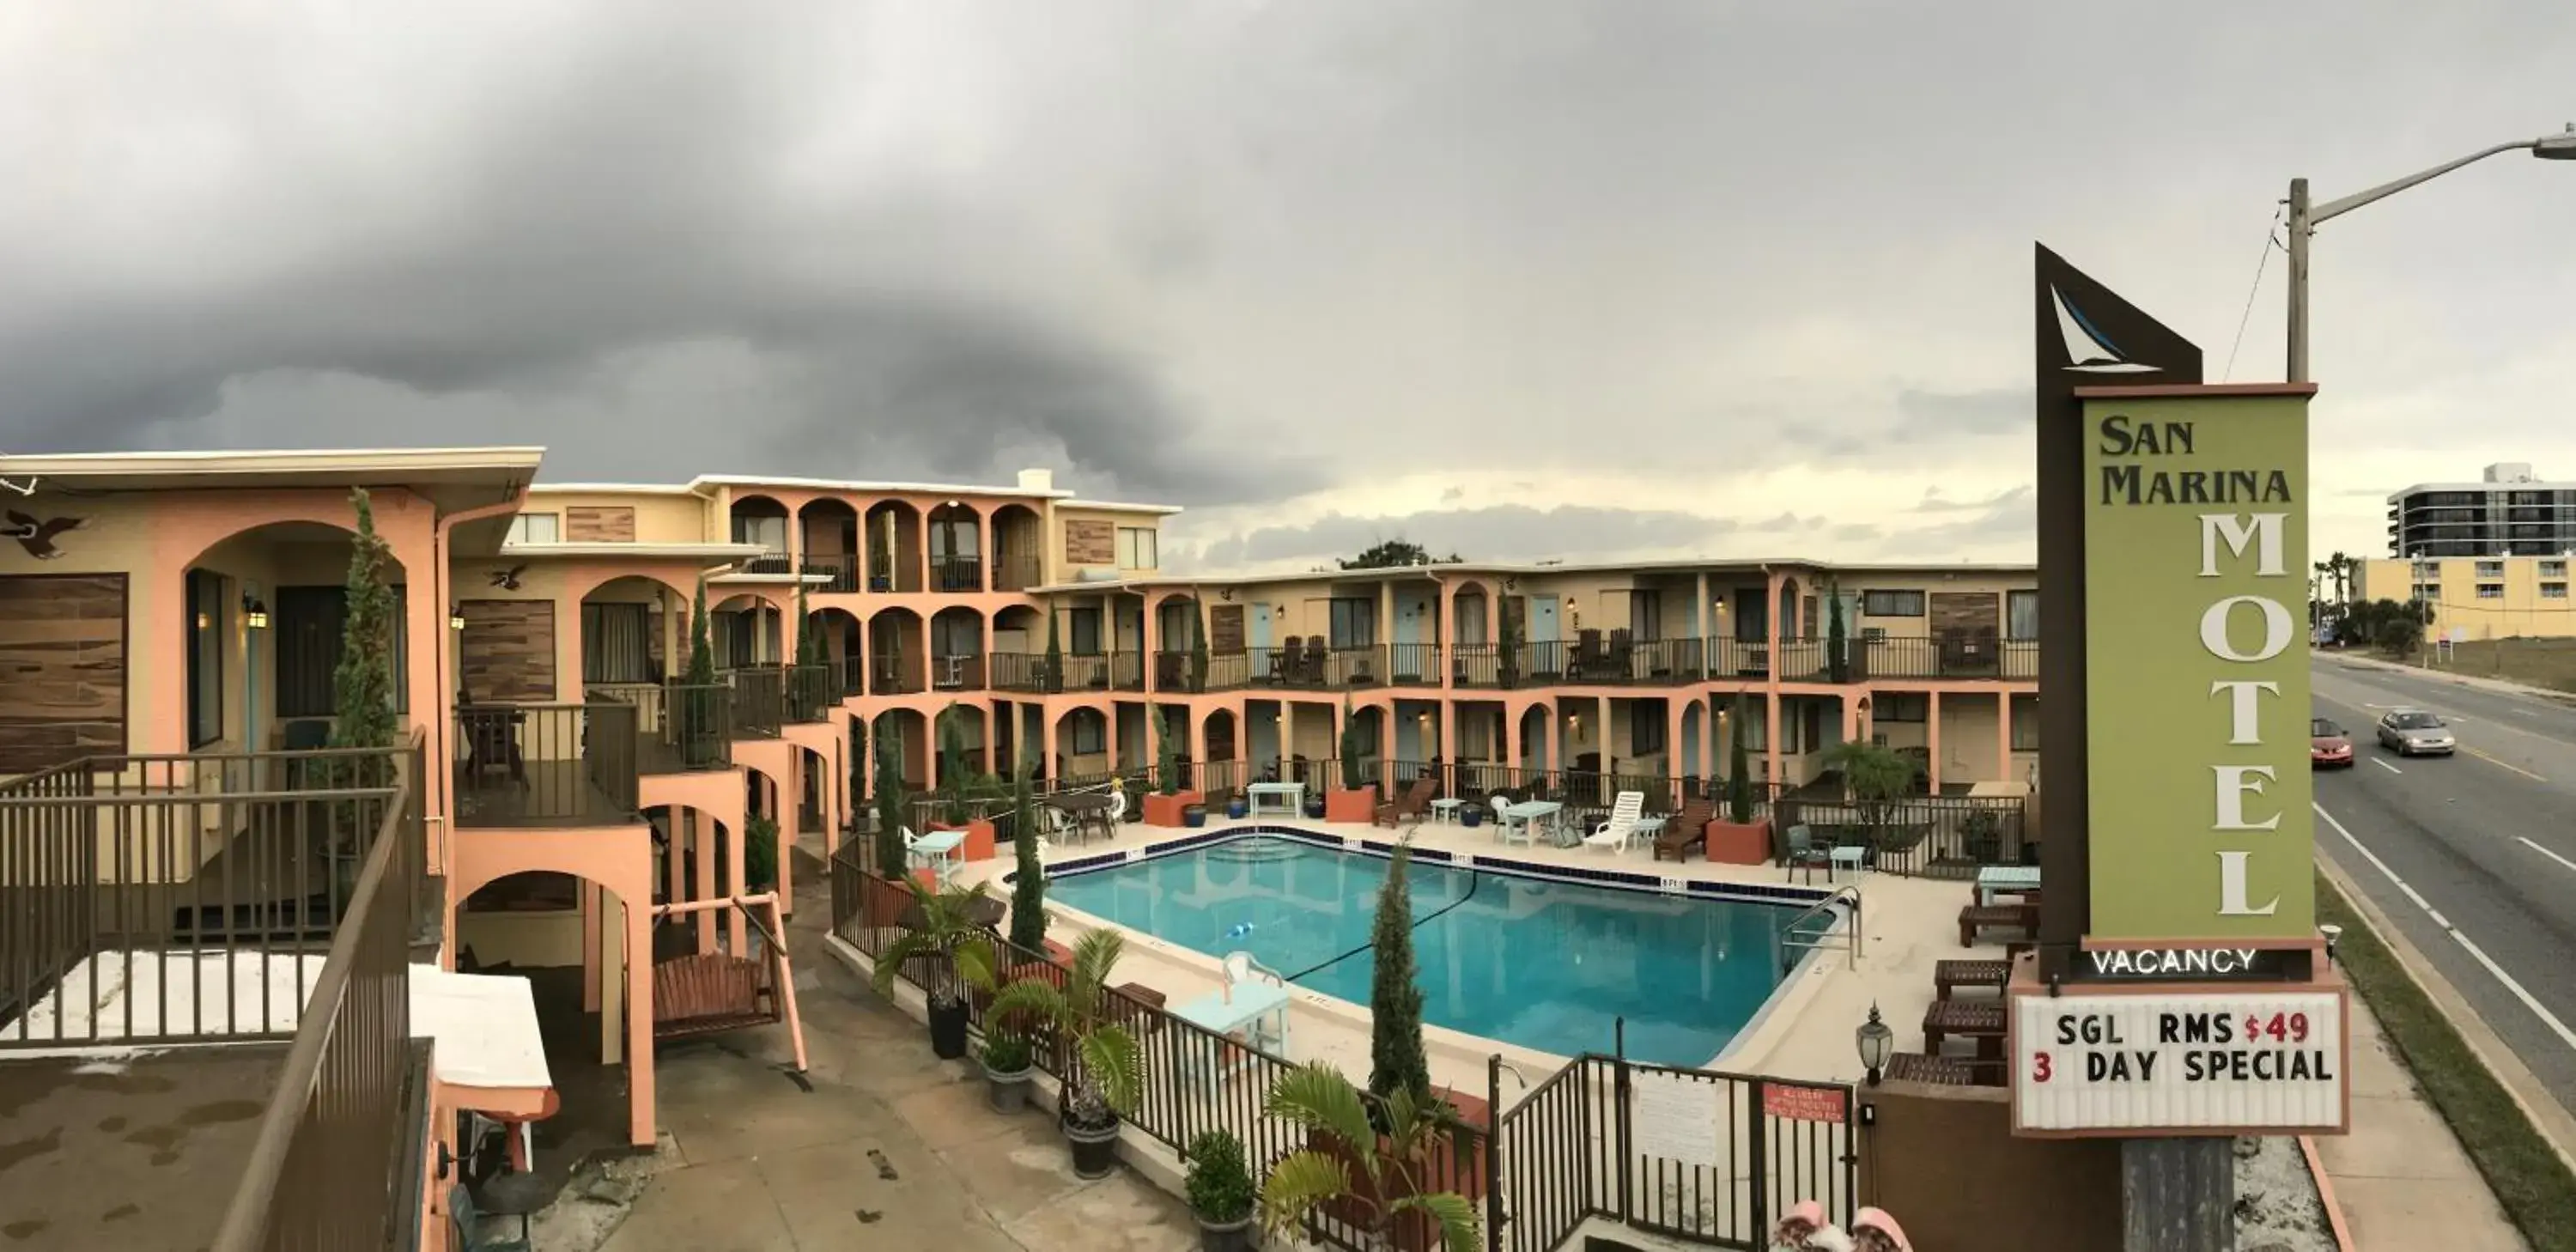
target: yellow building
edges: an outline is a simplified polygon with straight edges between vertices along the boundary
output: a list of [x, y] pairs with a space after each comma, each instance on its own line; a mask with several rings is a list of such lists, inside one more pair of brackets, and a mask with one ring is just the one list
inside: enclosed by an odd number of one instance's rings
[[2433, 606], [2432, 635], [2466, 641], [2495, 639], [2576, 637], [2576, 601], [2570, 598], [2569, 558], [2564, 555], [2365, 559], [2355, 567], [2350, 593], [2355, 602], [2421, 600]]

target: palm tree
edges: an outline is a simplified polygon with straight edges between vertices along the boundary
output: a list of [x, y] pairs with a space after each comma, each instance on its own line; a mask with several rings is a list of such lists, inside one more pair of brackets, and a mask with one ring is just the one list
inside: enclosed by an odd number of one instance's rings
[[1024, 978], [999, 989], [987, 1010], [987, 1019], [1050, 1023], [1070, 1041], [1077, 1064], [1067, 1079], [1063, 1116], [1069, 1126], [1090, 1131], [1115, 1124], [1117, 1117], [1133, 1111], [1141, 1098], [1144, 1081], [1143, 1051], [1133, 1034], [1108, 1016], [1109, 996], [1105, 983], [1123, 952], [1123, 936], [1116, 930], [1099, 929], [1086, 932], [1075, 944], [1062, 988], [1042, 979]]
[[[981, 930], [971, 919], [972, 906], [989, 896], [989, 884], [977, 883], [971, 888], [934, 891], [907, 877], [904, 881], [923, 917], [922, 925], [898, 935], [877, 957], [871, 983], [879, 994], [890, 996], [900, 972], [911, 961], [924, 958], [950, 961], [965, 984], [989, 990], [998, 961], [989, 943], [980, 940]], [[925, 1000], [934, 1008], [953, 1009], [964, 1004], [966, 995], [954, 981], [935, 987], [925, 986]]]
[[[1444, 1104], [1420, 1102], [1412, 1091], [1399, 1087], [1381, 1101], [1383, 1134], [1369, 1116], [1368, 1100], [1337, 1069], [1311, 1062], [1283, 1073], [1273, 1084], [1265, 1108], [1269, 1115], [1288, 1119], [1349, 1149], [1336, 1155], [1311, 1146], [1289, 1153], [1272, 1168], [1261, 1192], [1263, 1228], [1281, 1238], [1295, 1234], [1319, 1208], [1338, 1201], [1363, 1210], [1375, 1247], [1392, 1247], [1407, 1214], [1436, 1228], [1445, 1252], [1476, 1252], [1483, 1244], [1474, 1204], [1455, 1192], [1427, 1192], [1427, 1159], [1445, 1144], [1450, 1127]], [[1351, 1173], [1356, 1160], [1361, 1176]]]

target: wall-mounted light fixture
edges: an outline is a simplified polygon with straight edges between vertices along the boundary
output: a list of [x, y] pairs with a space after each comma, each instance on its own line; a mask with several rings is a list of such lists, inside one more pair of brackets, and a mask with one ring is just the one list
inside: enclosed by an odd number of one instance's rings
[[1866, 1021], [1855, 1030], [1855, 1045], [1865, 1071], [1867, 1086], [1878, 1086], [1891, 1051], [1894, 1033], [1882, 1020], [1878, 1007], [1873, 1003]]
[[210, 616], [202, 611], [195, 615], [194, 620], [195, 629], [202, 631], [210, 629], [212, 624]]
[[451, 630], [462, 631], [466, 625], [466, 620], [461, 611], [461, 605], [451, 606], [451, 612], [449, 623]]
[[265, 630], [270, 624], [268, 609], [264, 602], [258, 598], [245, 596], [243, 606], [244, 620], [247, 627], [256, 630]]

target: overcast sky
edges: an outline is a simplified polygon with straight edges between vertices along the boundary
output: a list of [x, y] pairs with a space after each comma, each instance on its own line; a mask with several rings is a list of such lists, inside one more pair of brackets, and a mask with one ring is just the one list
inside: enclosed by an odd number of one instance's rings
[[[549, 480], [680, 479], [705, 471], [1004, 482], [1028, 464], [1093, 497], [1185, 503], [1165, 563], [1301, 567], [1397, 534], [1474, 558], [1810, 555], [1858, 560], [2023, 559], [2030, 553], [2030, 249], [2038, 238], [2203, 345], [2211, 379], [2279, 379], [2284, 266], [2276, 252], [2228, 367], [2264, 235], [2290, 174], [2311, 175], [2322, 199], [2576, 119], [2576, 6], [2547, 0], [2146, 5], [1679, 0], [926, 0], [710, 6], [637, 0], [331, 6], [87, 1], [0, 8], [0, 450], [543, 443]], [[2316, 549], [2383, 554], [2385, 493], [2515, 459], [2576, 479], [2565, 375], [2576, 358], [2576, 167], [2508, 155], [2328, 225], [2315, 246]]]

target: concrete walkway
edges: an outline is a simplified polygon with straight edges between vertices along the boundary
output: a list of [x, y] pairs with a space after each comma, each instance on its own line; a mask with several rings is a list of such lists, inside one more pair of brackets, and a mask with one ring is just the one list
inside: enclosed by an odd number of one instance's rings
[[2415, 1249], [2474, 1248], [2505, 1252], [2526, 1247], [2448, 1125], [2426, 1100], [2403, 1064], [2392, 1052], [2368, 1006], [2356, 995], [2351, 1018], [2350, 1134], [2316, 1139], [2317, 1156], [2345, 1218], [2356, 1252], [2410, 1252]]
[[986, 1108], [980, 1069], [933, 1057], [923, 1027], [882, 1001], [821, 950], [829, 903], [822, 875], [800, 876], [799, 916], [791, 928], [813, 1091], [802, 1091], [783, 1070], [789, 1053], [783, 1027], [666, 1048], [658, 1078], [666, 1158], [602, 1252], [837, 1252], [854, 1247], [950, 1252], [1181, 1252], [1196, 1247], [1196, 1227], [1180, 1202], [1123, 1170], [1096, 1184], [1073, 1178], [1066, 1146], [1047, 1115], [1033, 1111], [1005, 1117]]

